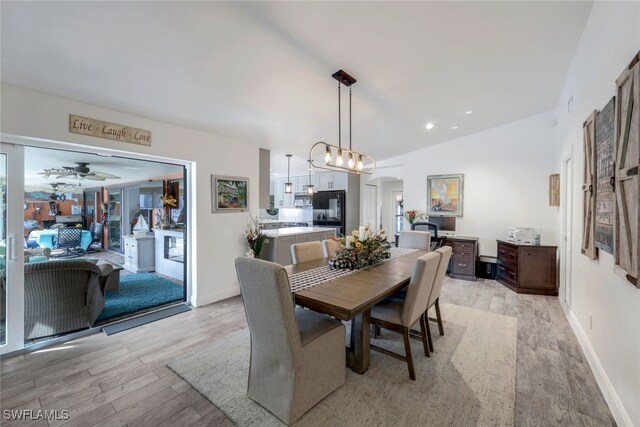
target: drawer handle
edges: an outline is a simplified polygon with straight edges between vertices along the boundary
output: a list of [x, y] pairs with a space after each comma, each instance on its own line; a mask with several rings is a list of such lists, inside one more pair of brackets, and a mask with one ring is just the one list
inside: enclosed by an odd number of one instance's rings
[[500, 250], [500, 254], [504, 254], [506, 252], [504, 250]]
[[461, 256], [464, 256], [466, 254], [462, 253], [461, 252]]
[[461, 267], [466, 267], [467, 265], [468, 264], [463, 264], [459, 263], [458, 265]]

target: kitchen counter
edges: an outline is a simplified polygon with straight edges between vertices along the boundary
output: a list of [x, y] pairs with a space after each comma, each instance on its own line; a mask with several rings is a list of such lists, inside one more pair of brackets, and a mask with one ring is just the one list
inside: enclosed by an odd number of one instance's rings
[[283, 265], [288, 265], [292, 264], [291, 245], [299, 243], [325, 240], [336, 235], [335, 228], [325, 227], [290, 227], [263, 231], [268, 236], [264, 243], [264, 245], [259, 257], [262, 259], [274, 262]]
[[288, 227], [284, 228], [274, 229], [268, 230], [264, 230], [264, 233], [270, 238], [276, 238], [286, 236], [290, 236], [307, 234], [312, 233], [323, 233], [330, 232], [335, 233], [335, 228], [327, 227]]

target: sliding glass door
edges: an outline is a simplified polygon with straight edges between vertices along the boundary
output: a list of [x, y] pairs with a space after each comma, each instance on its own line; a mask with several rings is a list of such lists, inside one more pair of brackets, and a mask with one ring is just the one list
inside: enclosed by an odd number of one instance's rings
[[0, 353], [4, 354], [23, 347], [24, 337], [24, 244], [23, 225], [24, 197], [24, 160], [23, 147], [0, 143]]

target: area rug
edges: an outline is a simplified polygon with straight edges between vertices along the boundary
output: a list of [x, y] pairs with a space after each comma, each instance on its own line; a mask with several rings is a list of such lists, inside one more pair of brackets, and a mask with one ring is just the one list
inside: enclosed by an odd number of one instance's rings
[[184, 287], [153, 273], [138, 273], [136, 274], [125, 274], [121, 275], [120, 280], [119, 292], [107, 291], [105, 298], [105, 307], [96, 321], [101, 321], [134, 313], [146, 309], [155, 307], [172, 302], [183, 300]]
[[[475, 425], [512, 426], [515, 421], [515, 391], [517, 318], [450, 304], [442, 304], [442, 313], [445, 320], [445, 336], [434, 335], [435, 352], [430, 359], [424, 356], [420, 341], [411, 340], [417, 380], [409, 380], [406, 363], [377, 352], [372, 351], [370, 369], [362, 376], [347, 369], [346, 383], [305, 414], [294, 424], [299, 426], [424, 425]], [[250, 344], [249, 331], [245, 329], [222, 338], [204, 349], [170, 363], [169, 367], [209, 400], [239, 426], [280, 426], [284, 424], [262, 407], [246, 397]], [[401, 335], [385, 330], [373, 343], [403, 354]]]

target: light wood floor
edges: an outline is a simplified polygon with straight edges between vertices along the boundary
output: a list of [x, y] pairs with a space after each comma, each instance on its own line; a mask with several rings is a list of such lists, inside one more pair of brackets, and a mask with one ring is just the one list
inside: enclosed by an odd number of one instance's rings
[[[231, 332], [246, 327], [241, 300], [237, 297], [112, 336], [99, 334], [19, 357], [1, 360], [1, 409], [66, 409], [70, 411], [70, 420], [64, 425], [147, 426], [232, 425], [216, 408], [166, 367], [167, 363], [199, 349]], [[612, 418], [591, 372], [556, 298], [518, 295], [492, 281], [466, 282], [448, 279], [443, 290], [442, 301], [517, 317], [518, 322], [516, 422], [518, 426], [541, 425], [613, 425]], [[1, 425], [47, 425], [47, 421], [25, 422], [6, 422]], [[64, 422], [48, 422], [54, 427]], [[400, 363], [390, 358], [389, 363]]]

